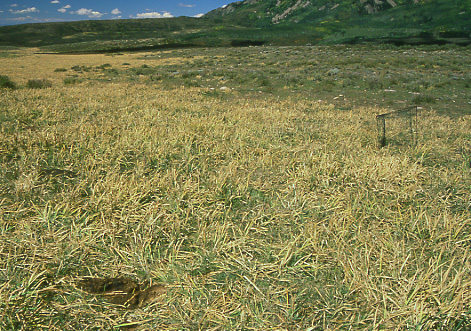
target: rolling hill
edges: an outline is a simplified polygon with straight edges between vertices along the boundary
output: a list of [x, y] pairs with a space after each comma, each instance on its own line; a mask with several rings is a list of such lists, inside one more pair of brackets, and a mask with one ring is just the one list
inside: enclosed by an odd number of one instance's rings
[[87, 21], [29, 24], [0, 27], [0, 46], [12, 46], [41, 47], [44, 51], [61, 52], [107, 52], [175, 47], [208, 46], [235, 46], [268, 44], [281, 45], [328, 44], [374, 42], [400, 44], [439, 44], [452, 43], [466, 45], [471, 44], [471, 2], [467, 0], [247, 0], [235, 2], [210, 12], [200, 18], [183, 17], [163, 19], [135, 19], [100, 21]]

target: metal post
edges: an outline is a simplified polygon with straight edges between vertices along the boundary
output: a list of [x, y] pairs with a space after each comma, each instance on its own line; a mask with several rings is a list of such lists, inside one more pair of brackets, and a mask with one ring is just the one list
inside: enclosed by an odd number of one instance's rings
[[415, 146], [417, 146], [418, 142], [418, 107], [416, 104], [415, 108], [416, 112], [415, 113], [415, 118], [416, 116], [415, 121]]
[[378, 115], [377, 118], [378, 130], [380, 133], [379, 142], [380, 148], [384, 147], [386, 144], [386, 139], [385, 130], [386, 132], [385, 125], [385, 116], [383, 115]]

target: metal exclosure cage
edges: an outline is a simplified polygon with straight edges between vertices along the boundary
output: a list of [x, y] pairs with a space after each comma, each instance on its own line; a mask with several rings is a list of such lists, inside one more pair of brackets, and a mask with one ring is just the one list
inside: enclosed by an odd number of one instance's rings
[[389, 144], [402, 145], [417, 145], [418, 123], [418, 105], [382, 114], [376, 116], [378, 128], [378, 137], [379, 147], [381, 148]]

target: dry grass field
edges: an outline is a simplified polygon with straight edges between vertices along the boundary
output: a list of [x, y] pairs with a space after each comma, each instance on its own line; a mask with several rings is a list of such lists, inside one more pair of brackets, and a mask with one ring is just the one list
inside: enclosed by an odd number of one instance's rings
[[[346, 87], [356, 88], [360, 81], [343, 85], [342, 70], [326, 72], [324, 85], [318, 85], [293, 69], [283, 82], [269, 78], [282, 68], [259, 59], [263, 47], [225, 51], [259, 60], [259, 66], [239, 72], [230, 71], [242, 63], [227, 64], [214, 50], [190, 50], [112, 55], [59, 55], [37, 54], [32, 50], [3, 50], [0, 71], [17, 84], [18, 89], [0, 88], [0, 330], [466, 330], [471, 324], [471, 115], [447, 117], [436, 112], [437, 103], [423, 105], [417, 118], [416, 144], [393, 140], [379, 149], [376, 115], [392, 109], [363, 102], [368, 94], [380, 93], [361, 87], [357, 104], [338, 98]], [[53, 86], [45, 88], [27, 88], [28, 80], [45, 79]], [[470, 67], [466, 65], [456, 76], [469, 80]], [[407, 124], [396, 119], [397, 132], [409, 130]], [[315, 58], [310, 66], [321, 66], [323, 58]], [[465, 92], [455, 90], [456, 98], [464, 98]], [[442, 70], [430, 65], [431, 74]], [[296, 49], [290, 55], [295, 66]], [[449, 67], [442, 59], [441, 69]]]

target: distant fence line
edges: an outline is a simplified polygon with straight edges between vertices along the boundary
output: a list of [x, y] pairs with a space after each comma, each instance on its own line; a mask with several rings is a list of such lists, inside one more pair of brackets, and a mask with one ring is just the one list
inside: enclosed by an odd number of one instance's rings
[[418, 106], [412, 106], [406, 108], [382, 114], [376, 116], [378, 128], [379, 138], [378, 136], [380, 149], [381, 148], [387, 145], [387, 134], [388, 128], [386, 124], [386, 119], [393, 119], [397, 118], [407, 120], [406, 125], [410, 134], [410, 142], [413, 146], [417, 144], [418, 125]]

